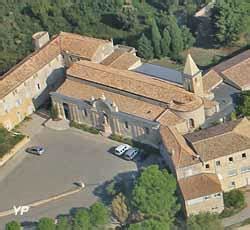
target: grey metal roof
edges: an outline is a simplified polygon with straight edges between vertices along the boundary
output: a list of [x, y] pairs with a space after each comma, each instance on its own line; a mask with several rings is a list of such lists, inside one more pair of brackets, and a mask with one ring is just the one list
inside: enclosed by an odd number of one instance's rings
[[157, 65], [145, 63], [146, 64], [143, 64], [139, 67], [133, 70], [133, 71], [137, 72], [154, 77], [171, 82], [173, 83], [182, 85], [183, 83], [182, 72], [180, 72], [176, 70], [164, 67]]

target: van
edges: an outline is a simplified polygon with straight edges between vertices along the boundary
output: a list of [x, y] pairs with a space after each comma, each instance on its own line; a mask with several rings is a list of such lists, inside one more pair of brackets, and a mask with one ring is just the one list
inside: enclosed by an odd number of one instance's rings
[[115, 155], [120, 156], [124, 154], [128, 149], [132, 148], [130, 145], [126, 144], [121, 144], [123, 145], [119, 145], [119, 146], [115, 148]]

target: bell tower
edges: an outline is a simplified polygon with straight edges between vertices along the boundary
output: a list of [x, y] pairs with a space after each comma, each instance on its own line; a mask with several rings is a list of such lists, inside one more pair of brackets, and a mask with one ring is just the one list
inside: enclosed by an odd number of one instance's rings
[[204, 95], [203, 84], [202, 77], [202, 73], [195, 63], [190, 54], [188, 54], [185, 65], [183, 73], [183, 87], [188, 91], [192, 92], [198, 96], [203, 97]]

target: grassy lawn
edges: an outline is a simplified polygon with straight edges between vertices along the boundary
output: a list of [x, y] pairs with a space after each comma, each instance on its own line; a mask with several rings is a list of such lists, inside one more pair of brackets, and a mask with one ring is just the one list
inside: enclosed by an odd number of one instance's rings
[[176, 69], [176, 70], [181, 71], [183, 70], [187, 54], [190, 53], [196, 63], [199, 67], [200, 69], [205, 70], [215, 65], [222, 59], [236, 51], [241, 47], [235, 46], [233, 47], [217, 49], [207, 49], [203, 48], [193, 47], [188, 50], [184, 51], [181, 55], [183, 59], [183, 64], [174, 62], [168, 58], [156, 59], [148, 62], [154, 64], [159, 65], [165, 67]]
[[0, 127], [0, 158], [2, 157], [7, 153], [19, 142], [24, 138], [24, 135], [20, 134], [21, 135], [15, 135], [14, 133], [10, 132], [4, 128], [2, 127]]

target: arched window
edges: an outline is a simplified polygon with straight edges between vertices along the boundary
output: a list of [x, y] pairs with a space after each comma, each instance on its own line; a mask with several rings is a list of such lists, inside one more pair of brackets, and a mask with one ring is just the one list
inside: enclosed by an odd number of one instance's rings
[[194, 128], [195, 126], [194, 121], [191, 117], [191, 120], [190, 118], [188, 122], [189, 128]]

